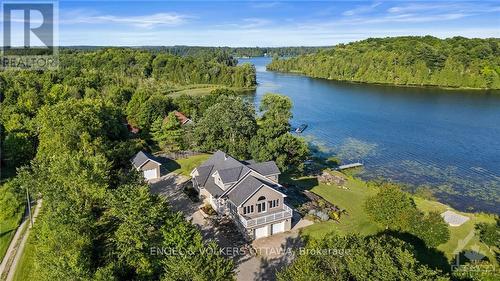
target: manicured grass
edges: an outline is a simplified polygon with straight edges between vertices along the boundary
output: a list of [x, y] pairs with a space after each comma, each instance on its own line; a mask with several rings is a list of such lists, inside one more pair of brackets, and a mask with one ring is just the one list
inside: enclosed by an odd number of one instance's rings
[[229, 89], [239, 93], [240, 92], [246, 92], [250, 90], [252, 90], [252, 88], [248, 88], [228, 87], [219, 85], [209, 84], [194, 84], [196, 85], [181, 86], [174, 89], [170, 91], [169, 95], [173, 97], [179, 96], [183, 94], [195, 96], [199, 96], [203, 95], [210, 94], [213, 90], [221, 88]]
[[17, 266], [16, 272], [15, 272], [13, 280], [17, 281], [30, 280], [34, 270], [34, 264], [35, 246], [32, 241], [32, 237], [33, 232], [31, 231], [26, 243], [24, 250]]
[[195, 96], [205, 95], [210, 93], [210, 92], [218, 87], [204, 87], [200, 88], [188, 89], [177, 91], [171, 94], [171, 96], [176, 97], [174, 96], [179, 96], [183, 94]]
[[[477, 235], [473, 235], [474, 233], [475, 224], [483, 222], [490, 223], [495, 223], [494, 216], [482, 213], [466, 213], [457, 211], [446, 205], [439, 202], [427, 200], [416, 197], [414, 198], [418, 208], [425, 212], [435, 211], [441, 213], [447, 210], [452, 210], [457, 213], [466, 216], [470, 218], [470, 220], [458, 227], [453, 227], [449, 226], [450, 232], [450, 238], [448, 242], [438, 246], [438, 250], [443, 251], [448, 259], [452, 259], [454, 256], [454, 252], [459, 246], [465, 249], [479, 250], [479, 252], [488, 254], [488, 258], [493, 261], [495, 260], [494, 256], [485, 245], [479, 241], [479, 237]], [[470, 240], [466, 238], [470, 236]]]
[[[377, 188], [366, 184], [366, 182], [348, 176], [347, 189], [343, 189], [333, 185], [318, 184], [311, 189], [311, 191], [321, 196], [326, 200], [348, 211], [349, 216], [343, 216], [339, 223], [330, 221], [317, 223], [303, 229], [301, 234], [319, 238], [332, 231], [342, 234], [356, 233], [364, 235], [374, 234], [382, 230], [381, 228], [369, 219], [363, 208], [363, 204], [367, 197], [377, 193]], [[464, 250], [477, 250], [488, 255], [489, 260], [495, 262], [494, 256], [474, 233], [474, 227], [476, 223], [483, 222], [494, 223], [496, 219], [491, 215], [466, 213], [454, 211], [469, 217], [469, 221], [458, 227], [453, 227], [449, 226], [450, 232], [450, 238], [448, 242], [437, 247], [437, 251], [442, 251], [445, 257], [450, 261], [455, 257], [454, 252], [460, 243]], [[435, 211], [441, 213], [447, 210], [454, 210], [450, 207], [437, 201], [426, 200], [418, 197], [414, 197], [417, 207], [424, 212]]]
[[349, 178], [346, 185], [347, 189], [343, 189], [333, 185], [319, 184], [311, 189], [311, 191], [321, 196], [326, 200], [336, 205], [342, 209], [347, 210], [348, 216], [344, 215], [338, 223], [331, 221], [317, 223], [308, 227], [303, 230], [303, 234], [315, 237], [320, 237], [331, 231], [335, 231], [341, 234], [358, 233], [364, 235], [374, 234], [381, 229], [369, 219], [363, 208], [363, 203], [367, 197], [376, 194], [376, 189], [367, 185], [360, 180]]
[[189, 176], [192, 170], [203, 162], [207, 160], [211, 155], [209, 154], [199, 154], [201, 155], [197, 155], [191, 156], [187, 158], [175, 160], [171, 160], [167, 163], [165, 164], [165, 168], [171, 172], [173, 172], [187, 176]]

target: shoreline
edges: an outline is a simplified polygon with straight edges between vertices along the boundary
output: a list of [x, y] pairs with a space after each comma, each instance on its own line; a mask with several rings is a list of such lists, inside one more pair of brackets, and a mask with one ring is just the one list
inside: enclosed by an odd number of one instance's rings
[[438, 89], [449, 91], [465, 91], [484, 92], [480, 94], [496, 94], [500, 95], [500, 89], [486, 88], [480, 88], [458, 87], [450, 87], [434, 85], [423, 85], [401, 84], [388, 83], [374, 82], [370, 82], [350, 80], [332, 79], [328, 78], [311, 76], [304, 73], [300, 71], [286, 71], [274, 70], [268, 69], [266, 64], [266, 71], [284, 74], [302, 76], [315, 79], [320, 79], [329, 81], [333, 81], [347, 83], [365, 85], [370, 85], [383, 86], [405, 88]]

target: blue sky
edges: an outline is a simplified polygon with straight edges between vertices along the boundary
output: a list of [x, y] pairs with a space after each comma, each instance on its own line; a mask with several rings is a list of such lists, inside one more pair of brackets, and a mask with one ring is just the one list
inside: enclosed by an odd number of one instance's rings
[[454, 36], [477, 37], [500, 37], [500, 1], [456, 1], [452, 2], [440, 1], [280, 1], [87, 1], [63, 1], [59, 2], [59, 41], [61, 45], [118, 45], [122, 46], [163, 45], [236, 46], [264, 46], [331, 45], [374, 37], [410, 35], [433, 35], [441, 38]]

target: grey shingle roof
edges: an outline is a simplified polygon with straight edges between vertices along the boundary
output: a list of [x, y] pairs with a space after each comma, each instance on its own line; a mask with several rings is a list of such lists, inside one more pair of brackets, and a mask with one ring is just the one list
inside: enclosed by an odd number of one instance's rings
[[238, 206], [261, 187], [261, 186], [265, 184], [260, 180], [257, 178], [253, 176], [248, 176], [237, 185], [232, 191], [227, 194], [228, 198], [237, 206]]
[[[217, 151], [207, 160], [199, 166], [197, 167], [198, 175], [196, 179], [199, 185], [203, 187], [213, 196], [217, 197], [226, 192], [216, 185], [212, 175], [216, 170], [224, 183], [233, 183], [239, 180], [250, 171], [253, 170], [264, 176], [281, 173], [273, 161], [258, 163], [252, 160], [241, 162], [235, 159], [221, 151]], [[241, 181], [228, 194], [229, 199], [235, 204], [238, 205], [245, 200], [262, 185], [265, 184], [272, 187], [274, 184], [253, 176], [249, 176]]]
[[241, 172], [244, 170], [248, 170], [246, 169], [242, 169], [245, 167], [242, 165], [238, 167], [237, 167], [218, 170], [219, 176], [220, 176], [222, 181], [226, 184], [227, 183], [232, 183], [238, 181], [240, 178]]
[[256, 163], [248, 165], [248, 167], [265, 176], [276, 174], [280, 174], [280, 171], [274, 161], [266, 161], [268, 162]]
[[218, 186], [215, 183], [212, 177], [212, 180], [207, 181], [204, 187], [210, 194], [215, 197], [219, 197], [224, 191]]
[[197, 168], [199, 174], [200, 175], [196, 177], [197, 182], [202, 186], [204, 186], [211, 174], [211, 172], [213, 169], [213, 165], [208, 165], [210, 166], [201, 166]]
[[138, 168], [142, 166], [146, 161], [150, 160], [154, 160], [155, 157], [148, 153], [143, 151], [139, 151], [131, 160], [135, 168]]

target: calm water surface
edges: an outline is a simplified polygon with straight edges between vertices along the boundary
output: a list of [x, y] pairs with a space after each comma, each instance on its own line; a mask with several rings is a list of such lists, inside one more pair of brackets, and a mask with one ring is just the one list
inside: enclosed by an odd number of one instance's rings
[[439, 199], [461, 210], [481, 210], [500, 213], [500, 93], [487, 93], [471, 91], [457, 91], [423, 88], [406, 88], [347, 83], [310, 78], [304, 76], [265, 71], [265, 65], [270, 62], [269, 58], [240, 59], [240, 62], [251, 62], [256, 66], [258, 86], [254, 100], [258, 103], [263, 95], [268, 92], [280, 93], [290, 97], [294, 103], [292, 124], [296, 126], [304, 123], [309, 125], [303, 135], [327, 155], [337, 155], [345, 163], [361, 161], [366, 165], [361, 177], [368, 179], [382, 177], [413, 185], [425, 185], [431, 187]]

